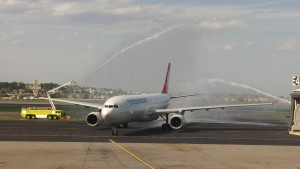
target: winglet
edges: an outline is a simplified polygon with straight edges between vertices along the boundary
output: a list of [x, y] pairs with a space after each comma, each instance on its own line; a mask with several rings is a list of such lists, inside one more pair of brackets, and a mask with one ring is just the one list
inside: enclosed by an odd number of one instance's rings
[[168, 93], [168, 89], [169, 79], [170, 73], [171, 63], [169, 63], [168, 66], [167, 72], [164, 85], [161, 93], [166, 93], [164, 94]]

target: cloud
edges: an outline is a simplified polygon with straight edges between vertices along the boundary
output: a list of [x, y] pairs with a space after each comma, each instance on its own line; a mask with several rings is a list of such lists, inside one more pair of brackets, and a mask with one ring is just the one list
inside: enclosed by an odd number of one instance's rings
[[223, 48], [221, 49], [228, 51], [232, 49], [233, 49], [234, 45], [235, 44], [228, 44], [220, 47]]
[[228, 51], [232, 50], [235, 46], [235, 44], [226, 44], [222, 45], [218, 44], [206, 43], [202, 43], [202, 45], [204, 45], [207, 50], [211, 52], [222, 51]]
[[14, 0], [4, 0], [0, 1], [0, 6], [3, 5], [12, 6], [18, 4], [22, 3], [20, 2], [22, 1]]
[[73, 11], [74, 11], [74, 4], [70, 3], [63, 3], [65, 4], [61, 4], [59, 5], [54, 7], [53, 10], [53, 15], [56, 16], [62, 16], [67, 14]]
[[126, 15], [137, 14], [141, 14], [145, 12], [146, 10], [146, 8], [142, 6], [136, 5], [130, 5], [132, 6], [123, 7], [119, 7], [111, 9], [107, 9], [103, 11], [106, 13], [108, 13], [114, 15]]
[[297, 42], [295, 38], [293, 38], [289, 40], [282, 43], [282, 44], [278, 46], [278, 50], [291, 50], [296, 48], [297, 46]]
[[219, 21], [213, 20], [215, 21], [205, 21], [198, 24], [197, 27], [205, 29], [215, 30], [222, 29], [239, 28], [244, 28], [248, 25], [247, 24], [241, 21], [236, 20], [226, 21]]
[[24, 31], [18, 30], [20, 31], [16, 31], [5, 33], [5, 34], [0, 36], [0, 40], [2, 41], [6, 41], [7, 43], [16, 44], [20, 43], [21, 42], [24, 35]]
[[74, 41], [79, 35], [79, 33], [77, 32], [73, 33], [71, 33], [67, 35], [63, 35], [58, 37], [57, 41], [60, 42]]
[[252, 41], [248, 41], [250, 42], [247, 42], [245, 46], [248, 47], [252, 46], [254, 42]]
[[251, 13], [249, 17], [257, 19], [282, 19], [291, 18], [295, 19], [300, 18], [300, 12], [296, 10], [288, 10], [268, 9], [264, 9], [266, 10], [261, 10], [253, 11], [253, 13]]

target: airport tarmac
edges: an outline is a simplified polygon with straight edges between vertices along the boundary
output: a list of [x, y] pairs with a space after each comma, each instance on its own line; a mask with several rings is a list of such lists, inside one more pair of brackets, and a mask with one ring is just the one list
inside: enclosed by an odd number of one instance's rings
[[57, 168], [61, 169], [86, 168], [152, 168], [234, 168], [287, 168], [296, 169], [300, 168], [300, 137], [287, 134], [287, 125], [257, 125], [243, 124], [209, 123], [191, 123], [183, 130], [162, 131], [159, 122], [145, 123], [136, 123], [130, 124], [129, 129], [120, 129], [120, 136], [111, 136], [111, 130], [109, 126], [105, 126], [101, 128], [90, 127], [86, 125], [84, 121], [64, 121], [60, 120], [56, 121], [40, 120], [0, 120], [0, 168], [43, 168], [48, 169]]

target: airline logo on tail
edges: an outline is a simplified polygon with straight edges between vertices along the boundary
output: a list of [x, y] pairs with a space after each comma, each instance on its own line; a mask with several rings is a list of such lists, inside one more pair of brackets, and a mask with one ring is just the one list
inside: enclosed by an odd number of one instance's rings
[[168, 66], [167, 72], [164, 85], [161, 93], [163, 93], [167, 94], [168, 93], [168, 89], [169, 79], [170, 73], [171, 63], [169, 63]]

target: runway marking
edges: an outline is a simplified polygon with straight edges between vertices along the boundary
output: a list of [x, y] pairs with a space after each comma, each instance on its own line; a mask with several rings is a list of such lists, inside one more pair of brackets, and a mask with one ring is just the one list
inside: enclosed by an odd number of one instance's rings
[[155, 168], [147, 163], [143, 160], [132, 153], [126, 149], [122, 147], [122, 146], [110, 139], [108, 140], [117, 146], [130, 155], [145, 165], [149, 168], [151, 169], [155, 169]]
[[225, 133], [241, 133], [243, 131], [222, 131]]
[[[196, 137], [185, 137], [167, 136], [118, 136], [114, 138], [131, 138], [135, 139], [140, 138], [162, 139], [205, 139], [224, 140], [243, 140], [270, 141], [300, 141], [299, 139], [295, 140], [286, 138], [287, 139], [277, 139], [259, 138], [253, 138], [247, 137], [243, 138], [237, 137], [200, 137], [202, 136]], [[106, 136], [88, 135], [55, 135], [37, 134], [0, 134], [0, 138], [2, 136], [6, 136], [25, 137], [73, 137], [92, 138], [110, 138], [113, 136]]]
[[58, 130], [77, 130], [79, 128], [58, 128]]
[[20, 129], [22, 127], [0, 127], [2, 129]]
[[290, 131], [289, 134], [294, 135], [300, 136], [300, 132], [298, 132]]

